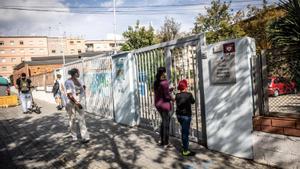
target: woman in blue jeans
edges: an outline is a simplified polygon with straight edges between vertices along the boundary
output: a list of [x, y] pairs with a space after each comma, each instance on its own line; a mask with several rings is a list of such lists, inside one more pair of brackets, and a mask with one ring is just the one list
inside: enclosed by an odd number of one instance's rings
[[195, 155], [195, 153], [189, 150], [189, 132], [191, 120], [192, 112], [191, 108], [191, 104], [195, 104], [195, 100], [193, 96], [190, 92], [187, 91], [187, 87], [188, 85], [186, 80], [181, 80], [178, 85], [178, 89], [180, 92], [176, 94], [175, 101], [176, 99], [176, 112], [177, 118], [182, 128], [182, 140], [183, 148], [182, 155], [185, 156], [191, 156]]

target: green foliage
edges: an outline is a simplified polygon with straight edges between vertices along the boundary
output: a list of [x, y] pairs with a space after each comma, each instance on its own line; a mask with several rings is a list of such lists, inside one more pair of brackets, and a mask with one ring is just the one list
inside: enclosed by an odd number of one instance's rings
[[300, 0], [282, 0], [280, 5], [286, 13], [286, 16], [283, 17], [274, 22], [269, 26], [268, 33], [268, 38], [271, 42], [274, 47], [289, 46], [300, 46]]
[[242, 16], [240, 11], [238, 12], [234, 15], [230, 13], [230, 3], [223, 3], [222, 4], [220, 0], [215, 0], [211, 1], [211, 7], [207, 8], [206, 7], [207, 14], [205, 15], [199, 14], [194, 25], [193, 33], [197, 33], [206, 32], [206, 36], [208, 44], [209, 43], [213, 43], [224, 40], [229, 39], [241, 37], [245, 35], [245, 32], [241, 29], [239, 25], [234, 23], [240, 20]]
[[[292, 79], [295, 79], [298, 83], [298, 88], [300, 85], [299, 83], [300, 79], [300, 0], [280, 0], [280, 7], [285, 11], [286, 15], [280, 18], [271, 24], [268, 28], [268, 39], [271, 43], [273, 47], [281, 49], [286, 48], [288, 49], [288, 53], [284, 55], [269, 55], [268, 58], [270, 60], [278, 60], [280, 57], [282, 61], [278, 62], [282, 65], [279, 67], [274, 67], [273, 64], [270, 68], [270, 72], [277, 74], [280, 73], [284, 74]], [[282, 69], [283, 65], [286, 68]]]
[[240, 27], [246, 32], [247, 36], [251, 37], [255, 39], [256, 43], [257, 52], [260, 53], [262, 49], [267, 49], [271, 48], [271, 46], [267, 38], [267, 29], [270, 24], [279, 18], [285, 15], [284, 11], [280, 8], [277, 7], [264, 5], [264, 8], [258, 8], [254, 6], [249, 5], [247, 8], [247, 13], [244, 14], [249, 18], [239, 23]]
[[174, 18], [171, 18], [165, 17], [164, 25], [161, 28], [161, 29], [158, 34], [158, 38], [160, 42], [164, 42], [172, 40], [180, 37], [180, 28], [181, 24], [175, 21]]
[[137, 20], [135, 27], [129, 26], [127, 31], [123, 33], [123, 36], [126, 40], [125, 44], [122, 46], [121, 50], [126, 51], [127, 51], [140, 48], [147, 46], [149, 46], [155, 44], [156, 41], [155, 38], [154, 30], [152, 26], [150, 26], [147, 28], [144, 26], [140, 26], [139, 20], [138, 22]]

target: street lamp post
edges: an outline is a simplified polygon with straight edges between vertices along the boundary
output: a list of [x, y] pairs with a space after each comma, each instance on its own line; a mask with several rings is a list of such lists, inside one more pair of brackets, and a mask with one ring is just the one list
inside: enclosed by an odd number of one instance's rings
[[116, 43], [117, 45], [116, 40], [116, 28], [117, 30], [116, 21], [116, 0], [113, 0], [113, 8], [114, 22], [114, 45], [115, 43], [114, 48], [114, 54], [116, 54], [117, 53], [116, 48]]

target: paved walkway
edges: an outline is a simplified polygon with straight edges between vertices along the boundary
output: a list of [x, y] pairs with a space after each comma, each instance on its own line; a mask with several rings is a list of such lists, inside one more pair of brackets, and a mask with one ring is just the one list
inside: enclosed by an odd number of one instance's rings
[[55, 111], [55, 105], [38, 100], [38, 104], [42, 106], [42, 114], [22, 114], [20, 107], [0, 109], [0, 168], [6, 169], [15, 168], [62, 168], [99, 169], [122, 168], [138, 169], [147, 168], [151, 169], [174, 168], [198, 169], [229, 168], [252, 169], [256, 168], [260, 169], [271, 168], [246, 160], [237, 158], [208, 150], [201, 146], [193, 143], [190, 147], [198, 153], [195, 157], [182, 157], [179, 153], [179, 148], [180, 142], [176, 139], [172, 139], [173, 148], [164, 149], [156, 145], [158, 135], [150, 131], [139, 128], [130, 128], [126, 126], [118, 125], [109, 120], [93, 116], [88, 114], [86, 118], [88, 128], [91, 134], [91, 142], [85, 145], [73, 141], [65, 134], [67, 130], [66, 125], [66, 113]]

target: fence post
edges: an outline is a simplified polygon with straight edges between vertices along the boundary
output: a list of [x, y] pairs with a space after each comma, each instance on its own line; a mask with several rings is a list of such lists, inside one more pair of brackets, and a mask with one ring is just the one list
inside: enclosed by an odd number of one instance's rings
[[[204, 89], [203, 78], [203, 70], [202, 59], [206, 57], [206, 55], [204, 51], [200, 48], [206, 45], [205, 36], [203, 33], [200, 37], [198, 44], [196, 48], [196, 58], [198, 69], [198, 82], [199, 90], [200, 98], [199, 96], [200, 104], [201, 119], [202, 139], [202, 145], [206, 147], [207, 147], [207, 137], [206, 120], [205, 101]], [[200, 142], [199, 135], [199, 131], [197, 131], [198, 144]], [[198, 122], [198, 117], [195, 118], [197, 118], [197, 124]], [[196, 116], [197, 116], [197, 112], [198, 113], [197, 111]], [[198, 100], [197, 102], [199, 102]]]
[[[170, 86], [172, 81], [171, 74], [172, 74], [171, 70], [172, 62], [172, 58], [171, 60], [172, 56], [171, 49], [169, 47], [165, 47], [167, 48], [164, 48], [165, 62], [165, 66], [167, 75], [167, 79], [168, 79]], [[175, 135], [175, 123], [176, 123], [174, 118], [172, 118], [175, 112], [174, 108], [173, 110], [172, 108], [172, 113], [170, 123], [170, 135]], [[174, 103], [172, 103], [172, 107], [174, 107]], [[173, 86], [175, 84], [172, 84], [172, 88]]]
[[43, 84], [44, 90], [46, 93], [46, 74], [44, 72], [43, 77]]
[[260, 55], [259, 54], [256, 60], [256, 72], [255, 70], [256, 75], [255, 78], [256, 82], [255, 91], [257, 91], [256, 95], [257, 97], [256, 106], [255, 115], [263, 115], [263, 101], [264, 103], [263, 96], [263, 82], [264, 78], [262, 76], [262, 56]]
[[262, 95], [263, 99], [263, 109], [262, 114], [265, 115], [269, 115], [269, 108], [268, 91], [268, 75], [267, 68], [266, 57], [267, 51], [265, 50], [263, 50], [261, 55], [261, 59], [262, 75], [262, 81], [263, 91]]

